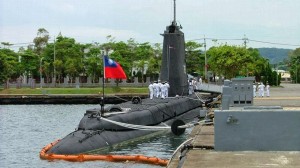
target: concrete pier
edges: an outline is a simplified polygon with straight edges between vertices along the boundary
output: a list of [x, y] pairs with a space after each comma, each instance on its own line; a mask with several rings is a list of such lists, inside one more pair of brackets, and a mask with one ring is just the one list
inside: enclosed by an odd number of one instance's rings
[[[97, 94], [57, 94], [31, 95], [15, 95], [11, 94], [9, 95], [0, 95], [0, 104], [99, 104], [101, 96], [103, 95]], [[105, 103], [108, 104], [117, 104], [126, 101], [131, 101], [131, 100], [134, 96], [138, 96], [142, 98], [144, 98], [148, 97], [148, 95], [142, 94], [117, 94], [113, 95], [106, 95], [105, 99]]]
[[[199, 167], [208, 168], [231, 167], [236, 168], [247, 167], [265, 167], [269, 168], [278, 167], [286, 167], [293, 168], [300, 167], [300, 151], [218, 151], [214, 150], [215, 138], [214, 126], [203, 126], [199, 125], [194, 128], [190, 136], [193, 139], [187, 148], [187, 150], [183, 153], [178, 152], [173, 158], [170, 162], [168, 166], [170, 168], [176, 168], [180, 167], [189, 168]], [[254, 97], [254, 106], [282, 106], [284, 110], [300, 110], [300, 84], [282, 84], [283, 87], [271, 88], [270, 97]]]

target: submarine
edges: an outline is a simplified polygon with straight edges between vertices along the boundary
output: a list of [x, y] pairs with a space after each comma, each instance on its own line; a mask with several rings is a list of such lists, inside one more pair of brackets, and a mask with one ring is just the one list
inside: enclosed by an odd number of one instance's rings
[[200, 110], [205, 102], [199, 100], [197, 95], [188, 95], [188, 77], [186, 72], [185, 55], [185, 48], [184, 33], [180, 30], [182, 26], [178, 26], [176, 22], [176, 4], [174, 0], [174, 18], [172, 22], [161, 35], [163, 36], [163, 56], [159, 80], [164, 81], [168, 81], [170, 85], [169, 94], [170, 97], [163, 99], [159, 98], [149, 99], [142, 99], [135, 97], [130, 101], [115, 105], [108, 105], [86, 110], [84, 115], [75, 131], [70, 133], [54, 145], [47, 152], [47, 154], [62, 154], [66, 155], [71, 154], [98, 154], [119, 145], [123, 143], [134, 141], [147, 136], [154, 136], [168, 131], [178, 135], [183, 133], [186, 129], [178, 127], [199, 119]]

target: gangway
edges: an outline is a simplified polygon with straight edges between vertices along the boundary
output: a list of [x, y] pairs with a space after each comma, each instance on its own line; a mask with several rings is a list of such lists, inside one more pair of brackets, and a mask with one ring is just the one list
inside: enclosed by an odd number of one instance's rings
[[197, 83], [196, 86], [195, 91], [202, 92], [217, 93], [222, 93], [222, 89], [223, 85], [218, 85], [210, 83], [205, 83], [199, 84], [201, 83]]

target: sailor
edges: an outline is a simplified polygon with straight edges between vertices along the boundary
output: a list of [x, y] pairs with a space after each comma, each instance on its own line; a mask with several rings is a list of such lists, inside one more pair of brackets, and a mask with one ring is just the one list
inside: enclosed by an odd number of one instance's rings
[[270, 87], [269, 83], [267, 83], [266, 88], [266, 96], [269, 97], [270, 97]]
[[198, 82], [195, 83], [197, 83], [196, 88], [197, 90], [201, 90], [202, 84], [202, 79], [200, 75]]
[[156, 81], [154, 85], [155, 93], [154, 95], [157, 99], [159, 97], [160, 93], [160, 86], [158, 82]]
[[260, 84], [259, 82], [257, 87], [258, 93], [258, 97], [261, 97], [261, 93]]
[[196, 78], [194, 78], [192, 79], [193, 91], [196, 89], [197, 83]]
[[160, 80], [158, 80], [157, 91], [157, 96], [158, 98], [161, 97], [161, 90], [162, 84]]
[[259, 95], [259, 97], [264, 97], [264, 91], [265, 87], [263, 83], [260, 83], [258, 87]]
[[154, 97], [157, 97], [157, 84], [158, 86], [157, 81], [154, 81], [153, 86], [153, 93]]
[[259, 82], [258, 84], [258, 89], [257, 87], [258, 91], [258, 95], [260, 98], [262, 94], [261, 93], [261, 89], [260, 88], [261, 84]]
[[255, 83], [253, 83], [253, 97], [256, 97], [256, 91], [257, 87]]
[[152, 81], [148, 87], [149, 89], [149, 93], [150, 99], [153, 99], [154, 89]]
[[199, 84], [202, 85], [202, 79], [200, 75], [199, 80]]
[[261, 86], [262, 90], [262, 97], [264, 97], [265, 93], [265, 85], [262, 83], [261, 82], [262, 88]]
[[164, 99], [165, 99], [165, 93], [167, 89], [166, 84], [165, 86], [165, 82], [164, 81], [161, 85], [160, 90], [161, 88], [161, 98]]
[[168, 98], [168, 91], [170, 87], [170, 84], [169, 86], [168, 81], [165, 81], [166, 88], [165, 97]]
[[189, 83], [189, 95], [193, 94], [193, 89], [192, 80], [190, 78]]

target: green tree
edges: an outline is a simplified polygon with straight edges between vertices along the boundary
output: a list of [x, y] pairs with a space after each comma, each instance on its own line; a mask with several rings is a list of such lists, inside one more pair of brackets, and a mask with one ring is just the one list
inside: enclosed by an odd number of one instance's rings
[[151, 77], [153, 79], [151, 80], [158, 79], [160, 71], [160, 67], [162, 58], [162, 49], [161, 44], [157, 43], [155, 43], [153, 47], [153, 54], [148, 60], [148, 66], [147, 75]]
[[88, 75], [92, 77], [92, 82], [94, 83], [96, 78], [100, 78], [98, 77], [102, 76], [101, 73], [103, 68], [102, 64], [103, 64], [101, 52], [100, 48], [97, 46], [92, 46], [89, 48], [89, 52], [86, 53], [84, 61], [85, 67], [85, 69]]
[[148, 61], [149, 63], [150, 58], [154, 56], [154, 51], [152, 47], [149, 43], [140, 43], [136, 49], [136, 57], [138, 61], [135, 61], [135, 64], [134, 64], [141, 73], [141, 78], [144, 83], [144, 74], [146, 66], [148, 66]]
[[83, 68], [83, 64], [82, 63], [77, 61], [77, 60], [72, 58], [68, 58], [65, 64], [65, 71], [68, 75], [69, 76], [71, 77], [71, 83], [73, 82], [73, 78], [74, 80], [77, 75], [78, 77], [81, 71], [82, 73], [81, 69]]
[[130, 65], [130, 70], [129, 75], [130, 73], [131, 80], [133, 80], [132, 76], [133, 72], [134, 62], [136, 58], [136, 50], [138, 43], [134, 40], [136, 39], [130, 38], [131, 39], [127, 40], [127, 44], [129, 51], [127, 60], [128, 60], [130, 64], [129, 67]]
[[55, 76], [58, 76], [58, 83], [59, 83], [61, 82], [60, 78], [61, 79], [67, 75], [64, 73], [65, 67], [65, 65], [63, 61], [59, 59], [56, 59], [53, 63], [53, 64], [55, 67], [56, 72], [55, 70]]
[[40, 60], [38, 55], [34, 53], [34, 51], [30, 49], [27, 49], [25, 52], [21, 53], [21, 64], [20, 69], [21, 67], [21, 72], [23, 72], [23, 74], [29, 77], [33, 77], [32, 78], [39, 76], [39, 66]]
[[50, 76], [52, 72], [53, 69], [51, 67], [51, 63], [47, 61], [43, 61], [42, 64], [42, 68], [41, 66], [42, 70], [41, 68], [42, 74], [46, 76], [46, 80], [48, 84], [50, 81], [50, 77], [52, 76]]
[[132, 59], [130, 54], [131, 54], [130, 48], [129, 47], [125, 42], [121, 41], [122, 42], [114, 42], [112, 45], [112, 53], [110, 55], [111, 58], [116, 61], [120, 64], [127, 75], [128, 76], [130, 76], [131, 68], [132, 62], [131, 64], [131, 59]]
[[6, 59], [7, 55], [1, 52], [0, 53], [0, 84], [4, 83], [9, 77], [9, 65]]
[[47, 84], [48, 83], [49, 83], [52, 75], [53, 77], [54, 75], [54, 45], [56, 44], [52, 43], [48, 43], [46, 47], [44, 49], [42, 55], [43, 59], [42, 70], [43, 68], [43, 73], [46, 77]]
[[[74, 77], [74, 71], [72, 70], [71, 69], [70, 65], [72, 65], [74, 61], [75, 63], [76, 61], [75, 72], [79, 74], [84, 73], [83, 64], [84, 59], [84, 55], [83, 51], [84, 45], [82, 45], [78, 43], [76, 43], [75, 39], [67, 37], [59, 36], [56, 39], [55, 44], [48, 44], [44, 50], [43, 54], [45, 63], [46, 62], [52, 64], [52, 66], [46, 66], [50, 69], [46, 72], [50, 72], [53, 70], [49, 70], [55, 68], [56, 72], [55, 76], [58, 76], [58, 81], [60, 82], [63, 78], [64, 77], [69, 76], [67, 75]], [[54, 59], [54, 52], [55, 54], [55, 62]], [[54, 46], [55, 48], [55, 53], [54, 50]], [[68, 70], [66, 69], [68, 66]]]
[[263, 75], [262, 75], [263, 77], [262, 82], [265, 84], [269, 83], [270, 85], [274, 85], [274, 79], [272, 70], [270, 65], [269, 62], [267, 62], [265, 68], [264, 72], [263, 70]]
[[[17, 78], [21, 74], [20, 69], [20, 64], [18, 61], [18, 55], [15, 51], [5, 48], [1, 49], [0, 48], [1, 62], [1, 69], [0, 73], [2, 77], [2, 82], [7, 80], [11, 78]], [[4, 77], [6, 78], [3, 78]]]
[[16, 72], [15, 68], [17, 63], [15, 59], [15, 55], [16, 55], [12, 50], [8, 49], [0, 49], [0, 84], [4, 83], [5, 82]]
[[[135, 67], [137, 68], [138, 72], [136, 75], [137, 77], [141, 77], [141, 81], [144, 82], [144, 78], [145, 66], [146, 66], [148, 65], [147, 60], [146, 62], [143, 58], [142, 60], [136, 61], [134, 64]], [[140, 75], [137, 75], [138, 74]]]
[[221, 75], [225, 77], [226, 79], [230, 79], [238, 75], [246, 75], [245, 70], [246, 68], [247, 70], [247, 64], [249, 64], [252, 60], [250, 55], [244, 47], [234, 46], [222, 45], [218, 47], [213, 47], [209, 49], [207, 53], [209, 56], [208, 63], [210, 67], [210, 70], [214, 71], [217, 75]]
[[203, 74], [204, 66], [204, 55], [201, 55], [201, 52], [200, 47], [202, 47], [202, 45], [196, 42], [195, 42], [190, 41], [185, 44], [186, 48], [186, 65], [187, 73], [191, 74], [195, 76], [202, 74]]
[[278, 75], [278, 80], [277, 78], [278, 85], [276, 86], [280, 86], [281, 82], [282, 74], [280, 72]]
[[262, 72], [265, 70], [265, 65], [266, 67], [267, 60], [261, 56], [258, 49], [250, 48], [247, 51], [250, 56], [251, 56], [252, 60], [251, 62], [248, 62], [247, 67], [247, 72], [249, 76], [255, 76], [256, 81], [261, 81]]
[[296, 48], [296, 49], [292, 51], [289, 55], [289, 64], [290, 68], [289, 71], [291, 75], [292, 80], [296, 83], [299, 83], [300, 81], [300, 65], [299, 67], [300, 61], [300, 48]]
[[50, 37], [49, 38], [49, 33], [46, 29], [42, 28], [39, 28], [37, 33], [37, 37], [35, 37], [33, 41], [34, 43], [35, 48], [35, 52], [39, 55], [41, 55], [41, 54], [43, 50], [46, 46]]

